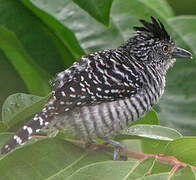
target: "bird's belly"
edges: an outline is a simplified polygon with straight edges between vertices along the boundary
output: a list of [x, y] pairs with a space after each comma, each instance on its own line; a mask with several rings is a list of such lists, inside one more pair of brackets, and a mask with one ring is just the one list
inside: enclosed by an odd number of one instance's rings
[[139, 94], [132, 97], [111, 102], [105, 102], [92, 106], [88, 106], [78, 107], [67, 113], [56, 118], [53, 122], [58, 128], [70, 131], [78, 137], [80, 137], [86, 141], [97, 137], [99, 138], [110, 137], [117, 134], [124, 129], [134, 121], [135, 121], [139, 118], [144, 116], [147, 111], [151, 108], [150, 102], [143, 95]]

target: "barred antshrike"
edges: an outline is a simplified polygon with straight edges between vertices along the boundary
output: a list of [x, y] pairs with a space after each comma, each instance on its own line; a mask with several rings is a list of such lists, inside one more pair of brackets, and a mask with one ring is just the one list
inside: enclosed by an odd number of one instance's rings
[[54, 89], [50, 98], [42, 111], [38, 114], [18, 131], [10, 139], [3, 147], [1, 151], [4, 154], [14, 149], [18, 144], [22, 144], [32, 137], [32, 135], [38, 132], [43, 128], [49, 125], [68, 131], [81, 138], [86, 142], [90, 142], [94, 138], [100, 138], [105, 140], [112, 144], [116, 147], [114, 157], [116, 160], [119, 147], [124, 147], [119, 143], [109, 139], [117, 134], [133, 122], [142, 117], [151, 109], [153, 105], [157, 103], [164, 91], [165, 85], [165, 78], [168, 68], [175, 62], [174, 58], [179, 57], [189, 58], [193, 56], [187, 51], [176, 47], [174, 42], [167, 33], [162, 23], [157, 21], [151, 16], [152, 23], [140, 20], [144, 27], [134, 27], [136, 34], [126, 42], [116, 49], [100, 51], [95, 53], [86, 55], [76, 62], [68, 69], [58, 74], [54, 82]]

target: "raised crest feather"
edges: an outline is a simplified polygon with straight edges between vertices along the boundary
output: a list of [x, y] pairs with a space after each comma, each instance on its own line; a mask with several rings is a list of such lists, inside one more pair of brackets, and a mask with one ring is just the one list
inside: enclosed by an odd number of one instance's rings
[[141, 27], [133, 26], [134, 30], [139, 31], [148, 32], [153, 34], [154, 36], [155, 37], [160, 39], [161, 40], [170, 40], [170, 37], [161, 21], [158, 18], [158, 21], [154, 18], [151, 16], [151, 19], [152, 23], [146, 21], [142, 19], [140, 20], [141, 24], [145, 27]]

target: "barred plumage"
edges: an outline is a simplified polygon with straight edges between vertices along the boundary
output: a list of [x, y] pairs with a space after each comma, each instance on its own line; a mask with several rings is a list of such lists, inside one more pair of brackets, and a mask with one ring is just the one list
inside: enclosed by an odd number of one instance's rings
[[[164, 92], [165, 82], [165, 78], [167, 70], [174, 62], [173, 58], [177, 55], [177, 49], [179, 53], [179, 48], [176, 48], [174, 43], [170, 38], [160, 21], [160, 26], [155, 19], [151, 17], [152, 23], [141, 20], [144, 27], [134, 27], [137, 31], [136, 35], [122, 45], [118, 48], [113, 50], [105, 50], [84, 56], [79, 61], [74, 63], [70, 68], [58, 74], [54, 82], [54, 89], [50, 98], [43, 110], [39, 113], [13, 136], [2, 148], [2, 153], [6, 153], [15, 148], [17, 144], [22, 144], [28, 140], [32, 135], [40, 131], [40, 129], [48, 125], [69, 131], [80, 137], [87, 142], [97, 137], [104, 139], [108, 139], [121, 131], [134, 121], [143, 116], [156, 104]], [[183, 49], [178, 55], [190, 57], [192, 55]]]

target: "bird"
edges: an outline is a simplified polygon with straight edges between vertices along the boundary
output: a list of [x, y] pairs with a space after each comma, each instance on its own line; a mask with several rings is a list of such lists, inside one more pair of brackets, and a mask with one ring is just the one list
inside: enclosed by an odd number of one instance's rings
[[1, 153], [5, 154], [15, 149], [17, 145], [21, 145], [28, 141], [31, 137], [45, 127], [54, 127], [71, 133], [85, 142], [89, 143], [98, 138], [106, 141], [114, 146], [114, 152], [113, 159], [117, 161], [117, 156], [120, 148], [125, 148], [122, 144], [111, 139], [116, 135], [126, 129], [129, 125], [145, 115], [159, 100], [163, 94], [165, 87], [167, 70], [173, 65], [177, 58], [192, 58], [192, 54], [186, 50], [177, 47], [160, 20], [151, 16], [151, 21], [139, 20], [142, 26], [134, 26], [135, 33], [132, 37], [115, 49], [108, 49], [89, 54], [82, 57], [66, 70], [57, 74], [53, 81], [53, 89], [49, 99], [41, 111], [38, 113], [9, 139], [1, 149]]

